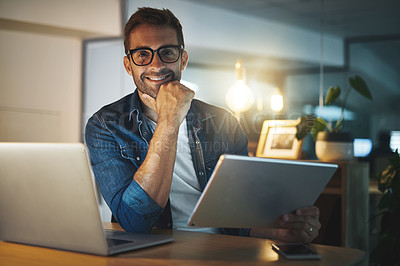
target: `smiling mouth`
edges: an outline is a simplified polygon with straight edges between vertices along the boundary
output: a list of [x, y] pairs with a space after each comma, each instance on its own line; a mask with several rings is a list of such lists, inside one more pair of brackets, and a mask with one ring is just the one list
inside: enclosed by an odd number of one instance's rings
[[171, 76], [169, 75], [164, 75], [166, 76], [152, 77], [146, 77], [146, 79], [153, 81], [163, 81], [167, 79], [167, 78]]

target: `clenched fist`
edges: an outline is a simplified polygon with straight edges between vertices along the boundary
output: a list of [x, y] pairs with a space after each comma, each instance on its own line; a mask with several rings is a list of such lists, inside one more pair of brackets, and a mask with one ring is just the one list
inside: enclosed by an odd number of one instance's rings
[[188, 111], [190, 107], [191, 102], [194, 97], [195, 93], [190, 89], [185, 86], [175, 79], [174, 81], [169, 82], [161, 85], [158, 93], [156, 99], [153, 98], [147, 94], [142, 94], [142, 101], [149, 107], [154, 110], [158, 117], [157, 123], [166, 122], [168, 126], [175, 128], [180, 126], [180, 125], [186, 116]]

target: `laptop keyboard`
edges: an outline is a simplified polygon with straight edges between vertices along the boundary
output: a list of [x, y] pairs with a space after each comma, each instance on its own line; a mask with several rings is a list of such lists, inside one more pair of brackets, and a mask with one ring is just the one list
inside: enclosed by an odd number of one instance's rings
[[107, 243], [108, 246], [111, 247], [126, 244], [135, 242], [134, 240], [130, 240], [116, 239], [121, 236], [125, 234], [125, 232], [112, 230], [107, 230], [106, 228], [105, 232]]
[[126, 234], [127, 233], [123, 231], [109, 230], [111, 229], [106, 229], [104, 230], [106, 238], [110, 238], [119, 237]]
[[107, 240], [107, 244], [110, 248], [111, 247], [125, 244], [132, 243], [135, 241], [122, 240], [120, 239], [109, 238], [105, 239]]

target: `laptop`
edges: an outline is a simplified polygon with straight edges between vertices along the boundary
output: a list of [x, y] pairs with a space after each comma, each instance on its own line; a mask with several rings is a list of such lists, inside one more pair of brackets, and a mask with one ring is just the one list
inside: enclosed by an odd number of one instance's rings
[[235, 228], [267, 227], [272, 228], [278, 227], [278, 221], [281, 215], [293, 213], [297, 209], [313, 205], [339, 166], [335, 164], [277, 159], [262, 158], [233, 155], [222, 155], [219, 160], [209, 181], [199, 199], [188, 221], [188, 226]]
[[0, 240], [72, 251], [102, 255], [110, 255], [166, 243], [173, 241], [173, 236], [131, 233], [120, 231], [105, 230], [101, 218], [92, 174], [85, 146], [80, 143], [67, 144], [31, 143], [0, 143]]

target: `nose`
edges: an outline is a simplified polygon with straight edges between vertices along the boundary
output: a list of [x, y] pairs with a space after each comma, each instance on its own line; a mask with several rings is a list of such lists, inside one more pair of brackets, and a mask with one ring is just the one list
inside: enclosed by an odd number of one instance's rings
[[157, 51], [155, 51], [152, 62], [151, 62], [149, 66], [152, 67], [156, 68], [160, 68], [162, 67], [164, 63], [161, 60], [159, 56]]

